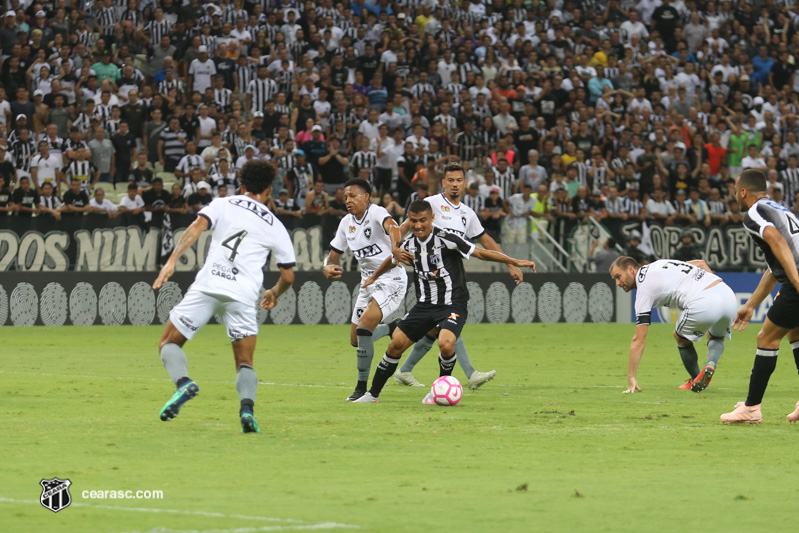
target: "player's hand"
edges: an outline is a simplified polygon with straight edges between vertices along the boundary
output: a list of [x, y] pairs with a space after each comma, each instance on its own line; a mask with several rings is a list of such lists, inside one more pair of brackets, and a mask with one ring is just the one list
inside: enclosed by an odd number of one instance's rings
[[[514, 280], [517, 285], [523, 281], [523, 274], [520, 269], [516, 266], [510, 264], [509, 271], [511, 276]], [[533, 268], [534, 270], [534, 263]]]
[[733, 323], [733, 329], [740, 331], [744, 331], [752, 317], [754, 310], [755, 309], [746, 305], [742, 305], [739, 309], [736, 315], [736, 317]]
[[534, 262], [533, 261], [523, 260], [517, 260], [515, 266], [519, 268], [523, 268], [527, 267], [531, 268], [535, 273], [536, 271], [536, 266]]
[[624, 392], [623, 390], [623, 394], [632, 394], [636, 392], [640, 392], [643, 390], [638, 386], [637, 381], [635, 378], [628, 378], [628, 387]]
[[361, 285], [361, 288], [366, 288], [375, 282], [377, 280], [373, 277], [375, 276], [371, 276], [365, 280]]
[[172, 261], [168, 261], [161, 270], [156, 280], [153, 285], [153, 289], [158, 290], [174, 273], [175, 269], [175, 265]]
[[398, 264], [402, 263], [412, 267], [412, 261], [415, 257], [412, 253], [404, 249], [400, 248], [393, 248], [394, 263]]
[[327, 279], [340, 279], [343, 271], [342, 267], [338, 265], [328, 265], [323, 267], [323, 273]]
[[262, 302], [260, 304], [261, 309], [270, 310], [277, 306], [278, 298], [272, 289], [269, 289], [264, 293]]

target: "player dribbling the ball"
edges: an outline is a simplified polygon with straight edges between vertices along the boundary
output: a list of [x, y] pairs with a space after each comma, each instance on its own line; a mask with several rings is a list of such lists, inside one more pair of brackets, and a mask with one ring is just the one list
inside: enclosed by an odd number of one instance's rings
[[[400, 245], [412, 262], [417, 303], [399, 323], [394, 331], [388, 349], [376, 369], [370, 390], [353, 403], [376, 403], [386, 382], [394, 373], [405, 350], [431, 330], [437, 331], [437, 339], [440, 350], [439, 360], [440, 376], [449, 376], [456, 362], [455, 344], [466, 322], [469, 294], [467, 289], [463, 259], [473, 257], [488, 261], [500, 262], [520, 268], [527, 267], [535, 269], [535, 264], [530, 261], [515, 259], [496, 251], [479, 249], [473, 244], [455, 234], [433, 226], [434, 215], [430, 204], [422, 199], [411, 203], [408, 210], [408, 218], [412, 235]], [[395, 267], [394, 258], [389, 256], [374, 273], [362, 284], [367, 288], [385, 272]]]

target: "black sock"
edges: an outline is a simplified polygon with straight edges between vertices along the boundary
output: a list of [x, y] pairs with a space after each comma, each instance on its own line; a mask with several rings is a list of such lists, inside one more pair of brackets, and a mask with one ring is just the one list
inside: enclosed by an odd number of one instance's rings
[[439, 354], [440, 377], [443, 376], [451, 376], [453, 368], [454, 368], [457, 358], [456, 354], [454, 354], [448, 358], [444, 358], [443, 354]]
[[356, 391], [366, 392], [367, 388], [367, 382], [366, 380], [360, 381], [362, 380], [358, 380], [355, 390]]
[[778, 350], [758, 348], [753, 368], [752, 369], [750, 379], [749, 392], [745, 404], [751, 407], [761, 403], [771, 375], [775, 369], [777, 360]]
[[188, 377], [183, 377], [179, 379], [176, 384], [177, 388], [179, 388], [185, 384], [191, 381], [193, 381]]
[[795, 341], [790, 342], [792, 348], [796, 366], [798, 373], [799, 371], [799, 340]]
[[240, 415], [245, 413], [254, 414], [254, 404], [253, 400], [249, 399], [245, 399], [240, 401]]
[[700, 371], [698, 364], [698, 354], [693, 344], [686, 346], [682, 346], [678, 345], [678, 349], [684, 366], [691, 376], [692, 380], [699, 375]]
[[377, 398], [382, 390], [388, 379], [394, 374], [399, 363], [399, 358], [393, 358], [386, 353], [378, 365], [369, 391], [373, 397]]

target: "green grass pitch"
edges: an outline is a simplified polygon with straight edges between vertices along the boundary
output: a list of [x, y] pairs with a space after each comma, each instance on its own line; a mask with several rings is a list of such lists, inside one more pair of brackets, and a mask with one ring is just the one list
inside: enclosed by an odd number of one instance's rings
[[[158, 421], [158, 411], [174, 391], [155, 350], [161, 327], [2, 328], [0, 428], [3, 474], [0, 489], [0, 530], [4, 532], [242, 532], [307, 530], [393, 531], [561, 532], [794, 531], [799, 478], [796, 456], [799, 428], [784, 421], [799, 396], [799, 379], [786, 341], [764, 403], [763, 425], [726, 427], [717, 418], [745, 396], [755, 347], [756, 323], [729, 343], [709, 390], [699, 394], [676, 389], [686, 378], [668, 325], [652, 325], [638, 377], [643, 393], [621, 395], [626, 382], [627, 352], [634, 325], [468, 325], [463, 334], [477, 369], [498, 369], [497, 378], [477, 392], [467, 391], [459, 407], [449, 408], [421, 405], [425, 389], [401, 387], [390, 381], [378, 404], [345, 404], [354, 382], [356, 361], [346, 326], [264, 326], [261, 331], [255, 364], [261, 383], [255, 410], [263, 433], [241, 435], [231, 350], [221, 326], [208, 326], [186, 348], [191, 373], [201, 391], [171, 423]], [[70, 478], [73, 505], [54, 515], [39, 504], [40, 478]], [[83, 490], [163, 490], [162, 500], [85, 499]], [[431, 352], [414, 374], [427, 385], [437, 376], [437, 359]], [[376, 362], [387, 342], [378, 340]], [[464, 381], [459, 366], [454, 375]]]

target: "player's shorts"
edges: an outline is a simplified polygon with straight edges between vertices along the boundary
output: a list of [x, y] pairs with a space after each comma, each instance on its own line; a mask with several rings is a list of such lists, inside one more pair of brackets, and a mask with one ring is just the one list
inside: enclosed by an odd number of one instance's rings
[[229, 338], [233, 341], [258, 334], [258, 319], [255, 305], [250, 305], [234, 300], [222, 295], [210, 294], [190, 288], [181, 301], [170, 312], [170, 320], [179, 332], [187, 339], [192, 339], [199, 330], [216, 314], [221, 315]]
[[793, 329], [799, 327], [799, 294], [793, 286], [789, 284], [785, 284], [781, 286], [779, 293], [767, 313], [767, 317], [777, 326], [788, 329]]
[[446, 305], [433, 305], [428, 303], [418, 302], [410, 311], [396, 326], [411, 340], [415, 343], [431, 330], [437, 327], [451, 331], [455, 336], [459, 338], [468, 316], [468, 312], [466, 306]]
[[722, 282], [715, 286], [702, 291], [688, 305], [686, 309], [681, 312], [675, 330], [678, 335], [692, 342], [700, 341], [706, 333], [718, 338], [731, 338], [731, 328], [736, 316], [739, 304], [738, 298], [729, 286]]
[[351, 322], [357, 325], [361, 316], [366, 309], [371, 299], [375, 300], [381, 310], [383, 320], [386, 319], [398, 309], [404, 300], [407, 286], [407, 279], [396, 280], [386, 274], [382, 276], [373, 284], [365, 289], [361, 287], [352, 313]]

